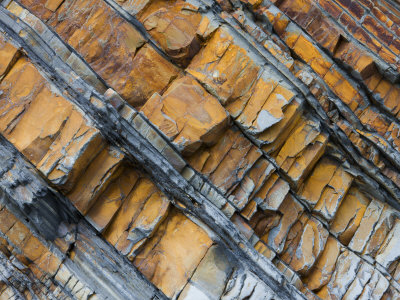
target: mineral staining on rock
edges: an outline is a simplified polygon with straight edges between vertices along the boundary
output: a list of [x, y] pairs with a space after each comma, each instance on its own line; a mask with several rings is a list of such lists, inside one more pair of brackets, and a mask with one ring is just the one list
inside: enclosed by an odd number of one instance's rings
[[213, 2], [174, 0], [112, 1], [70, 0], [3, 1], [0, 9], [0, 157], [5, 157], [0, 172], [0, 298], [103, 299], [125, 299], [129, 293], [143, 299], [396, 299], [400, 297], [400, 232], [399, 207], [400, 196], [399, 105], [400, 3], [396, 0], [368, 1], [284, 0], [279, 1], [219, 0]]

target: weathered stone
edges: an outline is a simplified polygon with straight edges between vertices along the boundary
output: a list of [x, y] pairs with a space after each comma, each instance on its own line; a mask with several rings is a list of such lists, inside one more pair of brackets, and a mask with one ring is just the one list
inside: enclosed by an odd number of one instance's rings
[[88, 0], [86, 1], [65, 1], [49, 21], [49, 23], [63, 39], [79, 52], [86, 61], [106, 82], [131, 104], [139, 107], [155, 92], [159, 92], [177, 75], [177, 69], [162, 57], [153, 49], [147, 46], [142, 47], [145, 40], [134, 27], [124, 20], [114, 11], [104, 3]]
[[[234, 138], [236, 136], [233, 143], [227, 152], [220, 153], [218, 155], [222, 156], [220, 161], [214, 161], [209, 163], [211, 164], [215, 162], [217, 166], [211, 175], [210, 180], [225, 193], [236, 187], [240, 182], [246, 173], [248, 171], [261, 155], [261, 151], [258, 149], [248, 140], [241, 134], [233, 134]], [[218, 151], [220, 146], [218, 143], [212, 150]]]
[[329, 236], [323, 251], [321, 255], [316, 262], [314, 266], [310, 271], [308, 276], [305, 279], [305, 283], [309, 289], [313, 290], [317, 290], [328, 283], [335, 269], [336, 262], [338, 257], [340, 253], [340, 243], [333, 237]]
[[0, 80], [5, 76], [9, 69], [10, 69], [17, 59], [19, 55], [19, 50], [14, 46], [5, 40], [4, 36], [0, 35]]
[[275, 168], [266, 159], [260, 158], [253, 166], [251, 170], [245, 175], [240, 184], [233, 193], [235, 197], [235, 205], [241, 210], [254, 196], [262, 186], [268, 179], [271, 174]]
[[327, 186], [323, 191], [320, 199], [316, 205], [313, 210], [318, 214], [320, 214], [328, 221], [333, 219], [338, 209], [341, 202], [345, 196], [352, 182], [353, 177], [342, 168], [344, 167], [339, 167], [335, 172], [329, 182]]
[[87, 124], [81, 113], [76, 110], [71, 104], [57, 93], [46, 81], [32, 64], [26, 58], [21, 58], [4, 79], [0, 88], [3, 96], [2, 115], [0, 122], [2, 132], [33, 164], [37, 165], [38, 169], [55, 184], [64, 190], [70, 190], [83, 170], [102, 147], [102, 139], [98, 131]]
[[347, 250], [345, 250], [339, 257], [336, 264], [335, 270], [328, 284], [323, 287], [316, 295], [324, 299], [341, 299], [345, 294], [357, 275], [357, 272], [360, 266], [360, 258], [353, 253]]
[[321, 198], [323, 192], [325, 188], [331, 180], [339, 164], [334, 160], [328, 157], [323, 157], [318, 163], [306, 181], [300, 192], [301, 198], [304, 201], [312, 208], [316, 205]]
[[[268, 192], [265, 198], [259, 204], [260, 208], [264, 210], [278, 210], [281, 204], [284, 200], [290, 189], [289, 184], [284, 180], [280, 178], [278, 178], [271, 187]], [[277, 175], [275, 172], [273, 175]], [[268, 181], [266, 184], [270, 183]]]
[[225, 28], [220, 28], [214, 34], [206, 46], [194, 58], [186, 70], [201, 82], [206, 85], [209, 90], [220, 100], [223, 105], [239, 100], [245, 96], [255, 81], [260, 68], [255, 64], [244, 49], [238, 46], [233, 43], [233, 38]]
[[202, 18], [201, 14], [197, 12], [196, 7], [183, 1], [178, 0], [170, 2], [166, 1], [162, 2], [158, 1], [152, 1], [140, 14], [139, 19], [150, 34], [157, 41], [167, 54], [180, 64], [185, 66], [189, 63], [191, 58], [200, 50], [200, 42], [196, 34], [199, 28]]
[[290, 134], [292, 129], [296, 127], [299, 120], [300, 120], [302, 107], [302, 100], [298, 98], [295, 98], [287, 106], [283, 113], [284, 113], [283, 119], [281, 121], [257, 136], [257, 138], [263, 146], [261, 148], [267, 153], [271, 153], [278, 149], [283, 145]]
[[370, 238], [367, 243], [363, 251], [363, 255], [367, 255], [371, 257], [375, 257], [378, 251], [381, 247], [385, 239], [389, 233], [393, 226], [396, 218], [396, 212], [389, 207], [385, 205], [385, 206], [378, 221], [375, 225], [372, 233]]
[[[141, 272], [151, 281], [163, 291], [165, 295], [172, 298], [177, 296], [188, 280], [191, 276], [213, 242], [204, 231], [182, 214], [174, 210], [172, 210], [151, 239], [145, 244], [143, 249], [135, 258], [134, 263]], [[192, 250], [197, 248], [197, 252]]]
[[[282, 120], [284, 116], [284, 109], [292, 100], [295, 94], [283, 84], [278, 84], [277, 80], [279, 76], [269, 69], [265, 70], [260, 78], [255, 85], [254, 89], [245, 107], [238, 111], [242, 111], [237, 119], [238, 122], [251, 133], [254, 134], [262, 133], [266, 130]], [[232, 110], [233, 103], [228, 109], [234, 117], [238, 113]]]
[[337, 237], [344, 245], [348, 245], [353, 236], [360, 224], [368, 205], [370, 201], [359, 189], [352, 187], [348, 192], [345, 197], [341, 204], [331, 225], [330, 230], [333, 234], [337, 235]]
[[276, 298], [275, 293], [262, 282], [257, 279], [254, 274], [248, 271], [247, 272], [240, 270], [235, 270], [231, 276], [228, 282], [225, 290], [220, 300], [237, 299], [247, 299], [251, 300], [262, 299], [271, 300]]
[[110, 147], [106, 147], [95, 157], [84, 171], [81, 177], [77, 181], [75, 185], [67, 195], [68, 197], [81, 213], [85, 215], [98, 197], [106, 188], [113, 179], [120, 175], [121, 169], [118, 168], [123, 159], [124, 155], [117, 150]]
[[134, 186], [137, 181], [139, 176], [138, 172], [130, 168], [125, 168], [119, 176], [111, 183], [109, 185], [103, 193], [99, 196], [97, 200], [87, 213], [86, 217], [95, 228], [100, 232], [101, 232], [105, 229], [126, 199], [129, 195]]
[[281, 258], [295, 271], [301, 274], [307, 273], [313, 266], [318, 257], [319, 257], [324, 249], [329, 233], [320, 222], [313, 218], [309, 218], [304, 215], [299, 219], [296, 225], [292, 227], [288, 234], [284, 251]]
[[168, 214], [168, 209], [170, 205], [168, 198], [159, 191], [151, 195], [142, 208], [138, 216], [134, 220], [129, 230], [128, 236], [126, 241], [120, 239], [116, 247], [124, 254], [130, 252], [128, 258], [132, 257], [132, 253], [136, 252], [140, 245], [144, 243], [146, 238], [150, 237], [155, 231]]
[[355, 299], [361, 295], [366, 284], [370, 281], [371, 277], [374, 272], [374, 270], [372, 266], [365, 262], [362, 262], [361, 266], [357, 273], [357, 275], [353, 282], [349, 287], [347, 292], [346, 293], [343, 297], [343, 299]]
[[375, 300], [381, 299], [382, 296], [388, 287], [389, 286], [389, 282], [379, 271], [375, 269], [368, 283], [364, 288], [363, 292], [362, 293], [359, 298], [360, 299], [364, 300], [371, 299]]
[[229, 256], [220, 245], [215, 246], [211, 246], [202, 260], [188, 283], [180, 295], [178, 299], [219, 299], [224, 290], [227, 279], [230, 277], [233, 267], [229, 259]]
[[366, 210], [359, 226], [349, 244], [349, 248], [354, 251], [361, 253], [365, 247], [371, 236], [373, 232], [373, 230], [381, 215], [383, 210], [383, 204], [373, 199], [368, 206]]
[[321, 156], [323, 153], [327, 140], [327, 135], [320, 132], [319, 124], [310, 120], [305, 120], [303, 119], [297, 127], [292, 132], [276, 156], [275, 159], [277, 163], [281, 168], [290, 178], [295, 184], [299, 185]]
[[177, 147], [183, 153], [188, 155], [194, 153], [203, 143], [210, 145], [216, 142], [228, 123], [228, 117], [225, 111], [216, 99], [205, 91], [195, 80], [188, 77], [184, 77], [173, 82], [163, 96], [156, 95], [150, 98], [141, 110], [148, 118], [153, 123], [167, 136], [172, 140]]
[[105, 237], [111, 244], [116, 245], [118, 241], [126, 230], [128, 230], [131, 223], [139, 214], [146, 201], [150, 198], [152, 194], [156, 192], [156, 188], [153, 183], [149, 180], [145, 178], [140, 178], [131, 192], [127, 197], [107, 228], [104, 234]]
[[399, 236], [400, 227], [400, 223], [397, 219], [392, 229], [381, 246], [378, 252], [375, 260], [385, 268], [387, 268], [395, 261], [400, 257]]
[[295, 222], [297, 221], [304, 209], [302, 205], [289, 193], [284, 200], [280, 207], [278, 211], [282, 213], [282, 217], [280, 220], [278, 225], [271, 229], [268, 236], [261, 237], [264, 241], [266, 239], [267, 244], [273, 249], [280, 253], [283, 251], [288, 234], [292, 227]]
[[24, 0], [20, 3], [26, 7], [35, 14], [35, 15], [44, 20], [48, 20], [57, 9], [63, 1], [64, 0]]

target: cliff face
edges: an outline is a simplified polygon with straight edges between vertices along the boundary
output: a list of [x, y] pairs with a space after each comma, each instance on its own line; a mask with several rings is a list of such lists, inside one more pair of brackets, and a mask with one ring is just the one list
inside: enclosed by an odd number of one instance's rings
[[2, 0], [0, 7], [0, 299], [382, 299], [400, 299], [400, 7], [395, 0], [262, 0]]

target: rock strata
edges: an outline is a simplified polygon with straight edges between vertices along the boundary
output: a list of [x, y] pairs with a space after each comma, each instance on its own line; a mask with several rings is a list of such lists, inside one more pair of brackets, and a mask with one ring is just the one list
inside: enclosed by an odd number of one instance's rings
[[0, 4], [0, 157], [0, 275], [0, 299], [369, 299], [400, 299], [400, 58], [400, 4], [397, 0], [363, 1], [325, 0], [172, 0], [2, 0]]

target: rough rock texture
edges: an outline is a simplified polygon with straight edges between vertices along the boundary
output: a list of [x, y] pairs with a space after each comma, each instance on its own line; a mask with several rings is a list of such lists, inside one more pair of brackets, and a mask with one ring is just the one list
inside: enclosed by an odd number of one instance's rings
[[2, 0], [0, 4], [0, 224], [0, 299], [390, 299], [400, 299], [400, 4], [397, 0], [361, 1], [327, 0], [97, 0]]

